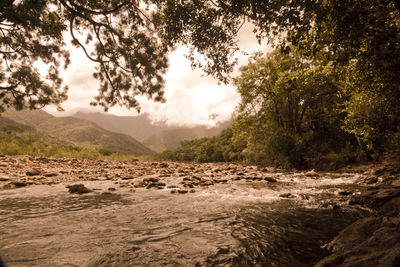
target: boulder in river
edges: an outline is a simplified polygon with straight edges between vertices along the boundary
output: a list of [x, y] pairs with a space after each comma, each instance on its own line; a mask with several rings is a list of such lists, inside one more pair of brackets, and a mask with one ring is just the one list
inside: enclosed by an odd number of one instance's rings
[[283, 193], [285, 194], [280, 194], [279, 197], [284, 198], [296, 198], [296, 196], [290, 193]]
[[36, 176], [41, 174], [42, 173], [38, 170], [34, 169], [30, 171], [27, 171], [26, 174], [28, 176]]
[[380, 217], [371, 217], [358, 220], [350, 226], [344, 229], [328, 246], [334, 253], [320, 261], [316, 266], [318, 267], [339, 266], [400, 266], [400, 233], [398, 226], [400, 222], [400, 218], [396, 217], [389, 217], [384, 216]]
[[180, 194], [184, 194], [188, 193], [188, 190], [184, 189], [179, 189], [178, 192]]
[[311, 170], [306, 172], [305, 175], [311, 177], [318, 176], [318, 173], [313, 169]]
[[65, 187], [68, 188], [70, 193], [75, 194], [84, 194], [92, 192], [93, 191], [87, 188], [82, 184], [75, 184], [73, 185], [69, 185]]
[[23, 187], [27, 186], [27, 183], [20, 181], [14, 181], [16, 182], [11, 182], [3, 186], [3, 189], [11, 189]]
[[264, 177], [264, 180], [268, 182], [273, 182], [271, 183], [276, 182], [278, 181], [274, 178], [270, 177]]
[[395, 198], [400, 196], [400, 188], [396, 187], [373, 187], [375, 188], [370, 188], [370, 190], [368, 190], [359, 195], [356, 195], [351, 198], [349, 202], [349, 205], [359, 205], [366, 206], [370, 208], [377, 208], [382, 206], [391, 200]]

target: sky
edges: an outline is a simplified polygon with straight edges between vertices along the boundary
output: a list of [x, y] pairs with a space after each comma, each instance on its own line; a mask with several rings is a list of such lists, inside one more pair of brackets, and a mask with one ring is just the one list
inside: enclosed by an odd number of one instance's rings
[[[188, 49], [184, 47], [179, 47], [169, 55], [170, 66], [165, 77], [166, 82], [165, 93], [166, 103], [156, 103], [144, 97], [138, 97], [141, 108], [141, 113], [148, 112], [152, 122], [163, 121], [171, 125], [187, 126], [204, 125], [212, 126], [219, 122], [228, 120], [240, 100], [240, 96], [233, 85], [218, 84], [217, 80], [204, 74], [201, 70], [191, 68], [190, 61], [184, 57]], [[103, 112], [102, 107], [91, 107], [89, 104], [97, 94], [99, 82], [92, 77], [95, 64], [85, 57], [84, 53], [79, 49], [71, 48], [71, 63], [67, 70], [62, 73], [65, 85], [69, 86], [68, 99], [62, 105], [64, 112], [57, 112], [54, 106], [47, 106], [44, 110], [56, 116], [69, 116], [79, 111], [88, 112]], [[267, 51], [271, 49], [263, 42], [260, 46], [252, 32], [251, 24], [245, 24], [239, 33], [239, 47], [249, 55], [257, 51]], [[110, 109], [108, 113], [120, 116], [134, 116], [139, 115], [135, 109], [128, 109], [117, 106]], [[237, 76], [240, 65], [246, 64], [249, 56], [238, 53], [239, 64], [232, 76]]]

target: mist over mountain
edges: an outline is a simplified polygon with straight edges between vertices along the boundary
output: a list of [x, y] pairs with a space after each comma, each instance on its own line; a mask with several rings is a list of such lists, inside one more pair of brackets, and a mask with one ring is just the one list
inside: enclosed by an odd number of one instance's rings
[[177, 148], [183, 140], [190, 140], [218, 135], [225, 129], [231, 125], [231, 121], [220, 123], [213, 127], [202, 126], [188, 127], [171, 126], [161, 122], [154, 125], [147, 113], [137, 116], [119, 116], [96, 112], [97, 113], [91, 113], [77, 112], [73, 117], [85, 119], [93, 122], [105, 129], [115, 132], [126, 134], [142, 142], [146, 146], [154, 151], [159, 152], [166, 150]]
[[219, 135], [223, 130], [229, 127], [232, 123], [231, 121], [227, 121], [217, 125], [216, 127], [208, 128], [205, 126], [187, 127], [183, 127], [175, 129], [162, 131], [158, 133], [153, 135], [146, 139], [141, 142], [145, 145], [154, 151], [159, 152], [159, 153], [164, 151], [174, 149], [179, 147], [181, 142], [185, 140], [191, 140]]
[[159, 122], [161, 123], [153, 124], [147, 112], [137, 116], [119, 116], [97, 112], [92, 113], [78, 112], [71, 116], [73, 117], [83, 119], [96, 123], [99, 126], [107, 130], [124, 134], [128, 135], [140, 141], [142, 141], [147, 138], [155, 134], [165, 130], [169, 130], [176, 129], [176, 126], [170, 126], [165, 123]]

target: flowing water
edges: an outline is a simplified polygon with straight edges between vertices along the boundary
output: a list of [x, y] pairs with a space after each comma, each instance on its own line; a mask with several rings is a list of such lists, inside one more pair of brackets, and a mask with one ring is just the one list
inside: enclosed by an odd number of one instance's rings
[[311, 266], [328, 253], [322, 246], [328, 242], [343, 228], [362, 215], [362, 211], [349, 209], [345, 203], [349, 198], [338, 193], [342, 191], [356, 192], [364, 189], [354, 183], [359, 174], [325, 174], [315, 179], [300, 173], [282, 173], [273, 174], [280, 179], [274, 183], [266, 181], [233, 181], [208, 187], [197, 188], [195, 193], [171, 194], [169, 190], [119, 188], [111, 194], [106, 192], [109, 187], [115, 186], [112, 181], [93, 181], [84, 183], [87, 187], [95, 189], [93, 193], [82, 195], [69, 194], [64, 183], [52, 185], [36, 185], [18, 189], [0, 191], [0, 253], [8, 266]]

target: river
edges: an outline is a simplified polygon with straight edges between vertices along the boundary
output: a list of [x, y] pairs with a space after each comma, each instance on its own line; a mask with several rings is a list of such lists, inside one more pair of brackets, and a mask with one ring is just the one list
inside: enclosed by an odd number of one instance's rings
[[[241, 177], [219, 175], [225, 179], [208, 186], [194, 186], [194, 192], [171, 193], [174, 186], [147, 189], [143, 187], [123, 186], [122, 180], [110, 179], [93, 179], [83, 183], [94, 192], [86, 194], [70, 194], [65, 187], [71, 182], [60, 182], [52, 184], [34, 184], [24, 187], [0, 191], [0, 254], [8, 266], [311, 266], [330, 253], [324, 247], [339, 231], [367, 212], [347, 206], [348, 195], [363, 191], [364, 187], [355, 183], [361, 174], [353, 173], [318, 173], [318, 177], [299, 172], [272, 170], [262, 172], [267, 179], [246, 179], [246, 173]], [[181, 185], [182, 177], [171, 175], [162, 179], [168, 185], [174, 184]]]

